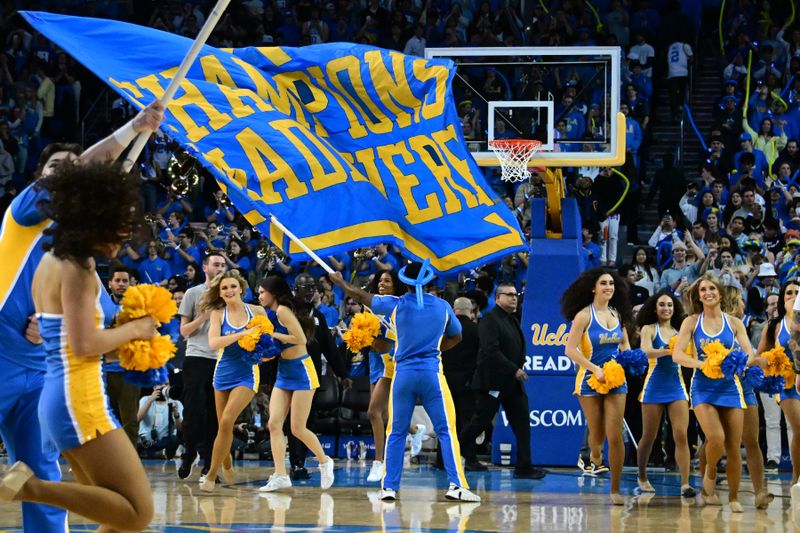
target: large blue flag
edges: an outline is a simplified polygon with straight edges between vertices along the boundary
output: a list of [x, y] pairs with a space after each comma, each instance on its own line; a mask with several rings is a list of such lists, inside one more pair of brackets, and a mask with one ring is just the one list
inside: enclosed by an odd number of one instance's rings
[[[480, 265], [523, 248], [524, 241], [513, 213], [491, 192], [464, 142], [451, 90], [454, 67], [449, 60], [427, 60], [367, 46], [341, 43], [295, 48], [278, 47], [229, 49], [203, 48], [167, 110], [164, 129], [209, 168], [235, 206], [274, 243], [297, 259], [306, 255], [268, 220], [272, 214], [312, 249], [324, 256], [382, 242], [393, 242], [417, 260], [428, 258], [439, 273]], [[139, 109], [161, 96], [192, 43], [188, 38], [122, 22], [23, 11], [31, 25], [67, 51]]]

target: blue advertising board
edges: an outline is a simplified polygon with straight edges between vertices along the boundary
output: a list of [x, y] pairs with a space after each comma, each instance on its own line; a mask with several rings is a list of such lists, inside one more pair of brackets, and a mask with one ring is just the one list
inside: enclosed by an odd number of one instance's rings
[[[561, 239], [547, 238], [545, 234], [545, 205], [543, 199], [533, 199], [531, 206], [532, 228], [531, 246], [521, 324], [526, 341], [526, 369], [529, 378], [525, 385], [529, 400], [532, 459], [536, 465], [565, 466], [575, 464], [581, 444], [585, 423], [576, 397], [572, 395], [576, 372], [575, 366], [564, 353], [569, 326], [560, 311], [560, 299], [563, 292], [581, 272], [581, 225], [575, 199], [562, 199], [562, 220], [563, 234]], [[516, 441], [501, 409], [494, 427], [492, 442], [492, 461], [499, 464], [509, 457], [513, 465]]]

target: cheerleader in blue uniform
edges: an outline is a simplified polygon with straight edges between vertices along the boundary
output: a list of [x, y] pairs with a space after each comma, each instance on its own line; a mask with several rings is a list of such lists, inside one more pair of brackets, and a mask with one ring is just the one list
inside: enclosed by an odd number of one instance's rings
[[[791, 329], [794, 313], [793, 309], [800, 289], [800, 284], [796, 278], [787, 282], [782, 286], [779, 294], [777, 318], [771, 320], [762, 332], [757, 352], [761, 354], [779, 345], [783, 347], [786, 355], [793, 360], [793, 354], [789, 344], [791, 337]], [[781, 390], [776, 396], [791, 432], [790, 453], [793, 471], [792, 484], [796, 484], [800, 475], [800, 396], [794, 383], [790, 388]]]
[[[742, 386], [746, 407], [744, 413], [742, 432], [742, 442], [744, 446], [748, 473], [751, 479], [754, 490], [756, 508], [761, 509], [766, 509], [768, 505], [775, 497], [766, 490], [765, 472], [763, 455], [759, 442], [759, 432], [760, 424], [759, 407], [755, 392], [746, 380], [742, 380]], [[745, 305], [741, 290], [731, 286], [725, 286], [722, 293], [721, 306], [722, 311], [742, 320], [745, 316]], [[767, 362], [763, 357], [755, 357], [752, 362], [761, 364]], [[704, 466], [702, 455], [699, 467]]]
[[627, 331], [634, 324], [625, 281], [614, 271], [602, 267], [583, 272], [564, 293], [561, 301], [562, 313], [572, 324], [567, 340], [566, 355], [579, 366], [574, 394], [578, 397], [589, 431], [590, 460], [594, 469], [602, 468], [602, 445], [606, 438], [608, 443], [611, 478], [610, 496], [613, 505], [624, 505], [624, 500], [620, 493], [620, 485], [624, 456], [624, 447], [621, 430], [623, 423], [627, 386], [626, 382], [605, 394], [599, 394], [588, 385], [588, 380], [593, 374], [599, 381], [604, 381], [603, 364], [616, 357], [619, 351], [630, 348]]
[[[386, 413], [391, 385], [391, 381], [394, 375], [394, 362], [392, 358], [394, 347], [394, 340], [390, 338], [385, 326], [381, 324], [381, 333], [372, 344], [369, 351], [369, 368], [371, 391], [368, 413], [374, 439], [375, 449], [375, 457], [366, 481], [373, 482], [380, 481], [383, 477], [385, 469], [383, 461], [385, 440], [386, 422]], [[387, 271], [379, 270], [375, 275], [369, 289], [371, 294], [402, 296], [404, 290], [395, 271]]]
[[326, 455], [316, 434], [306, 428], [315, 390], [319, 387], [319, 381], [313, 362], [307, 352], [306, 343], [309, 336], [313, 335], [314, 324], [309, 315], [295, 313], [297, 306], [290, 288], [284, 279], [277, 276], [270, 276], [258, 282], [259, 303], [275, 313], [273, 338], [281, 351], [278, 363], [277, 378], [270, 398], [268, 426], [272, 453], [275, 464], [275, 473], [269, 478], [268, 483], [259, 489], [264, 492], [271, 492], [292, 486], [285, 466], [286, 442], [283, 428], [287, 415], [291, 416], [290, 423], [292, 434], [303, 442], [319, 461], [321, 477], [321, 487], [324, 491], [332, 486], [334, 479], [334, 461]]
[[65, 456], [77, 482], [56, 482], [40, 480], [23, 462], [17, 462], [0, 481], [0, 499], [40, 503], [68, 509], [102, 525], [101, 529], [140, 530], [147, 528], [153, 514], [152, 496], [145, 471], [132, 444], [111, 412], [102, 375], [103, 354], [112, 352], [127, 341], [150, 338], [155, 332], [154, 321], [148, 316], [112, 329], [104, 329], [106, 311], [101, 300], [103, 288], [97, 275], [93, 256], [115, 257], [124, 241], [138, 225], [141, 216], [139, 178], [109, 165], [92, 164], [85, 166], [64, 166], [54, 176], [43, 179], [42, 184], [52, 195], [44, 210], [56, 223], [44, 232], [53, 238], [32, 279], [32, 294], [46, 353], [46, 373], [39, 405], [39, 414], [44, 444]]
[[206, 492], [213, 492], [220, 467], [226, 484], [233, 484], [235, 480], [230, 452], [235, 421], [259, 390], [259, 367], [244, 360], [245, 350], [238, 345], [238, 341], [253, 332], [256, 328], [247, 329], [247, 325], [255, 315], [266, 316], [263, 307], [246, 304], [242, 301], [243, 291], [247, 284], [236, 269], [214, 277], [200, 303], [201, 312], [210, 311], [208, 336], [210, 349], [221, 351], [214, 373], [213, 383], [218, 424], [218, 429], [213, 447], [211, 464], [200, 489]]
[[[704, 346], [713, 341], [719, 341], [728, 349], [739, 347], [752, 358], [752, 347], [742, 321], [722, 311], [721, 306], [722, 286], [716, 278], [707, 274], [698, 279], [691, 287], [689, 292], [692, 314], [683, 321], [672, 355], [674, 361], [680, 365], [695, 369], [690, 388], [691, 403], [705, 436], [705, 455], [706, 465], [703, 471], [703, 497], [707, 505], [721, 505], [716, 492], [716, 466], [723, 453], [727, 454], [727, 477], [729, 488], [729, 504], [732, 512], [744, 512], [738, 500], [738, 493], [741, 476], [741, 463], [740, 446], [746, 405], [742, 386], [739, 377], [711, 379], [700, 371], [705, 361]], [[692, 344], [698, 356], [694, 358], [684, 353]]]
[[643, 305], [637, 316], [637, 321], [640, 327], [641, 347], [648, 356], [650, 363], [639, 399], [642, 404], [642, 436], [637, 448], [638, 470], [638, 485], [643, 492], [656, 492], [647, 478], [647, 465], [663, 414], [666, 407], [672, 428], [675, 445], [675, 456], [681, 477], [681, 496], [686, 497], [695, 497], [695, 492], [689, 483], [690, 467], [690, 454], [687, 437], [689, 418], [688, 396], [679, 365], [672, 361], [669, 340], [677, 334], [684, 316], [682, 305], [669, 291], [663, 291], [648, 299]]

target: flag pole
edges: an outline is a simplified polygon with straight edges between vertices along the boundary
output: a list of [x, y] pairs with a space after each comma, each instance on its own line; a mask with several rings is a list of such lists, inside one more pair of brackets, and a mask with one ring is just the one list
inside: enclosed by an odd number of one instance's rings
[[333, 274], [335, 271], [300, 239], [284, 225], [273, 215], [270, 215], [270, 222], [283, 232], [286, 236], [300, 247], [304, 251], [322, 268], [329, 274]]
[[[304, 251], [322, 268], [329, 274], [333, 274], [335, 271], [320, 257], [273, 215], [271, 213], [269, 221], [283, 232], [286, 236], [300, 247]], [[374, 313], [369, 306], [364, 305], [364, 308], [378, 318], [381, 324], [389, 330], [395, 331], [395, 328], [381, 316]]]
[[[165, 107], [171, 102], [180, 84], [184, 80], [189, 69], [194, 62], [203, 46], [219, 21], [231, 0], [218, 0], [216, 5], [208, 16], [198, 35], [180, 65], [177, 71], [160, 100]], [[138, 135], [123, 164], [123, 168], [126, 172], [130, 171], [147, 143], [151, 133], [147, 132]]]

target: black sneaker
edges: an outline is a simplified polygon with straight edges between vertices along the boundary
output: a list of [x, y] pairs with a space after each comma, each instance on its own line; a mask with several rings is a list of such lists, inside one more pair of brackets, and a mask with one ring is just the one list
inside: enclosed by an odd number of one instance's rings
[[195, 460], [196, 456], [196, 452], [191, 454], [185, 451], [181, 458], [181, 463], [178, 469], [178, 475], [179, 479], [186, 479], [190, 477], [192, 470], [193, 464]]
[[582, 472], [591, 471], [591, 463], [589, 457], [580, 454], [577, 462], [577, 466]]
[[779, 469], [779, 465], [776, 461], [772, 460], [770, 460], [765, 463], [765, 470], [770, 471], [776, 471]]
[[541, 479], [545, 477], [547, 473], [547, 470], [532, 467], [528, 467], [530, 468], [515, 469], [513, 477], [517, 479]]
[[609, 467], [602, 463], [598, 464], [591, 462], [590, 467], [585, 470], [585, 474], [590, 475], [598, 475], [603, 474], [609, 472]]
[[467, 471], [479, 472], [480, 471], [487, 471], [488, 469], [486, 465], [477, 460], [466, 460], [465, 462], [464, 469]]
[[681, 494], [682, 497], [687, 498], [693, 498], [696, 496], [696, 492], [694, 488], [690, 486], [686, 486], [688, 487], [683, 488]]
[[297, 466], [293, 466], [291, 473], [291, 479], [296, 481], [297, 480], [305, 480], [310, 479], [310, 475], [308, 471], [305, 467]]

